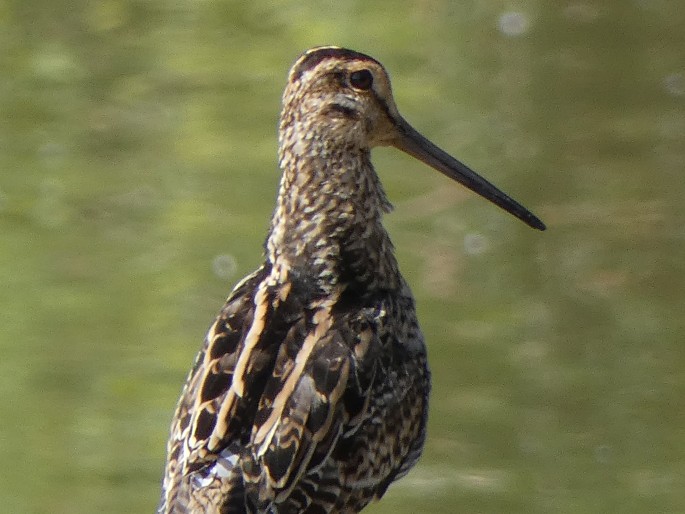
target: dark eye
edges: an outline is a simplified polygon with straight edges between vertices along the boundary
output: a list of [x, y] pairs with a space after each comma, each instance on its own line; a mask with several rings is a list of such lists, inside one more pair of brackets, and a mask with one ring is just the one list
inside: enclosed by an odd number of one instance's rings
[[363, 90], [368, 90], [372, 87], [373, 81], [373, 76], [371, 72], [366, 69], [356, 71], [352, 72], [349, 76], [350, 85], [356, 89]]

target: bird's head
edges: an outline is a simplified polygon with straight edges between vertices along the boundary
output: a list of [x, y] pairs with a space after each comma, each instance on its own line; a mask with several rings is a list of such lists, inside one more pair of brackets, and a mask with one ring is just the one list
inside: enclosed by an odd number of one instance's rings
[[[317, 152], [318, 157], [329, 148], [367, 150], [376, 146], [393, 146], [418, 159], [451, 178], [461, 183], [522, 220], [533, 228], [545, 230], [544, 224], [524, 207], [466, 166], [436, 146], [414, 129], [400, 114], [393, 99], [389, 76], [384, 67], [376, 60], [364, 54], [339, 47], [318, 47], [305, 52], [292, 66], [284, 96], [280, 127], [280, 144], [293, 154], [306, 157], [307, 152]], [[317, 145], [309, 145], [314, 140]]]
[[345, 145], [351, 144], [363, 148], [390, 144], [395, 137], [397, 120], [401, 119], [393, 99], [389, 77], [383, 66], [373, 58], [357, 52], [337, 47], [318, 47], [308, 51], [299, 58], [290, 71], [288, 84], [283, 97], [284, 108], [281, 125], [297, 126], [301, 132], [318, 136]]

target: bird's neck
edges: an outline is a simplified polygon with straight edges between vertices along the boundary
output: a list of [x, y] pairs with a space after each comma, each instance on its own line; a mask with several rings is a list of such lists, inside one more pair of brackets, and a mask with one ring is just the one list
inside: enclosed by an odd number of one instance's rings
[[305, 277], [307, 281], [326, 294], [334, 290], [351, 286], [359, 290], [392, 289], [400, 288], [401, 280], [389, 236], [382, 225], [382, 217], [391, 207], [371, 163], [369, 150], [345, 146], [336, 147], [328, 142], [311, 139], [306, 141], [298, 140], [289, 145], [281, 141], [279, 160], [283, 173], [276, 207], [266, 245], [267, 258], [282, 274]]

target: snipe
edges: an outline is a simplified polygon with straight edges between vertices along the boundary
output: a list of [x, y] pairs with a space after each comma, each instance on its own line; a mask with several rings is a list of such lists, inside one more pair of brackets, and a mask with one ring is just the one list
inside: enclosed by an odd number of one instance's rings
[[283, 173], [277, 203], [266, 243], [264, 264], [235, 287], [208, 333], [183, 390], [172, 423], [159, 513], [354, 513], [384, 494], [390, 483], [406, 474], [419, 458], [424, 443], [430, 380], [423, 337], [417, 322], [413, 297], [400, 272], [381, 216], [391, 208], [369, 158], [372, 146], [395, 146], [482, 195], [539, 231], [546, 228], [536, 216], [420, 135], [400, 115], [393, 100], [388, 76], [381, 63], [363, 54], [337, 47], [320, 47], [304, 53], [292, 67], [284, 95], [279, 134], [279, 162]]

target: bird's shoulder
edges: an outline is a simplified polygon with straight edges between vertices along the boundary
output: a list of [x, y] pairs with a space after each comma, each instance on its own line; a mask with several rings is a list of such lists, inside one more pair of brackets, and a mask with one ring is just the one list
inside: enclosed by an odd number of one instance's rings
[[194, 476], [198, 485], [206, 491], [211, 483], [221, 488], [246, 486], [250, 496], [263, 505], [287, 496], [300, 479], [326, 459], [337, 441], [354, 432], [370, 414], [374, 385], [389, 351], [414, 339], [422, 341], [415, 319], [412, 295], [389, 291], [358, 291], [343, 288], [340, 294], [329, 296], [320, 293], [304, 273], [290, 275], [289, 280], [280, 280], [277, 271], [267, 264], [237, 285], [209, 330], [203, 346], [190, 373], [176, 412], [169, 455], [178, 460], [177, 470], [180, 476]]

